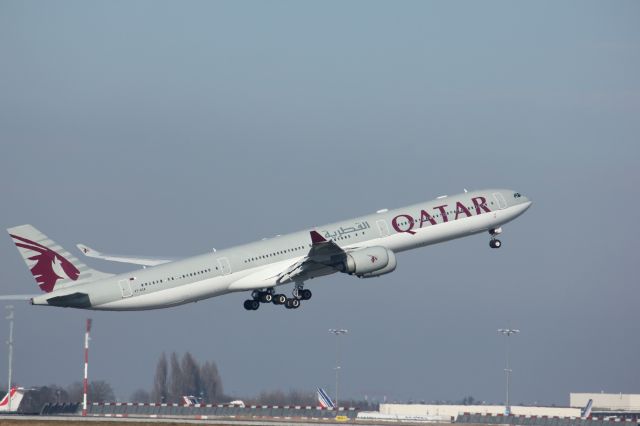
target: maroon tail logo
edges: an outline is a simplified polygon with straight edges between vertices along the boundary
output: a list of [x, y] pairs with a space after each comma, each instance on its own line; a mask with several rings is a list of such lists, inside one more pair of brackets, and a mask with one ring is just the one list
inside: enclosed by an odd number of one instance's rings
[[56, 283], [59, 279], [65, 279], [62, 274], [74, 281], [78, 279], [80, 272], [74, 265], [61, 255], [46, 247], [38, 243], [16, 235], [10, 234], [17, 246], [39, 253], [27, 259], [35, 261], [35, 265], [30, 269], [39, 286], [43, 291], [48, 293], [53, 290]]

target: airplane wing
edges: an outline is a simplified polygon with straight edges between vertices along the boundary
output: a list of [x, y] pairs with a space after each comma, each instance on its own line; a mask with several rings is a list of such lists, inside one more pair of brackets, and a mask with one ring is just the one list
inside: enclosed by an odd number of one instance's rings
[[176, 259], [165, 259], [148, 257], [130, 256], [102, 253], [83, 244], [76, 244], [77, 247], [85, 256], [104, 260], [146, 266], [154, 266], [171, 262]]
[[298, 280], [302, 281], [306, 280], [305, 276], [313, 274], [321, 270], [333, 269], [332, 273], [338, 271], [336, 265], [341, 265], [345, 255], [345, 251], [332, 241], [326, 239], [315, 230], [310, 232], [312, 246], [307, 256], [294, 264], [286, 270], [278, 275], [277, 282], [278, 284], [290, 282]]
[[246, 276], [236, 281], [229, 286], [229, 290], [250, 290], [271, 287], [297, 281], [304, 281], [313, 277], [330, 274], [339, 271], [338, 266], [345, 255], [344, 251], [332, 241], [327, 240], [315, 231], [310, 231], [312, 246], [307, 255], [292, 261], [275, 263]]

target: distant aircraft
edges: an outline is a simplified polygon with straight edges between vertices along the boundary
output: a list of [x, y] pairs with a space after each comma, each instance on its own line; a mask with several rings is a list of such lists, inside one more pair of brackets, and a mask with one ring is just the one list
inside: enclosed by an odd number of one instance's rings
[[[17, 412], [20, 404], [23, 398], [25, 393], [25, 388], [11, 387], [10, 391], [8, 392], [0, 402], [0, 412]], [[11, 402], [9, 403], [9, 398]]]
[[202, 398], [191, 395], [186, 395], [182, 396], [182, 404], [185, 406], [194, 406], [202, 403]]
[[323, 388], [318, 387], [317, 390], [317, 394], [319, 406], [326, 409], [335, 409], [335, 404]]
[[[145, 268], [118, 275], [109, 274], [90, 268], [31, 225], [23, 225], [7, 229], [43, 294], [2, 296], [0, 300], [30, 300], [31, 304], [99, 310], [143, 310], [171, 307], [233, 292], [251, 291], [251, 298], [244, 302], [245, 310], [257, 310], [261, 303], [271, 303], [297, 309], [302, 301], [311, 299], [312, 293], [303, 284], [313, 278], [340, 272], [363, 278], [377, 277], [396, 270], [396, 253], [483, 232], [490, 233], [490, 247], [499, 248], [503, 244], [496, 238], [502, 231], [502, 226], [524, 213], [532, 203], [518, 192], [503, 189], [467, 192], [454, 196], [442, 196], [434, 200], [389, 211], [385, 209], [369, 215], [180, 260], [104, 254], [81, 244], [76, 245], [84, 255], [94, 258], [140, 265]], [[292, 297], [276, 292], [276, 287], [293, 282]]]
[[582, 419], [586, 419], [590, 418], [592, 410], [593, 403], [593, 399], [589, 399], [586, 405], [581, 411], [581, 417]]

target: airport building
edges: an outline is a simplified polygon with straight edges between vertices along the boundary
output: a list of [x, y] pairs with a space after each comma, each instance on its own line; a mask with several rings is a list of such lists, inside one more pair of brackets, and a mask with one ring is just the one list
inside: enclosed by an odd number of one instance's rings
[[[505, 411], [505, 405], [443, 405], [421, 404], [380, 404], [380, 413], [394, 416], [448, 418], [454, 418], [460, 414], [466, 413], [470, 413], [486, 415], [503, 415]], [[533, 406], [519, 406], [511, 405], [511, 414], [518, 416], [580, 417], [582, 407], [555, 407]]]
[[570, 407], [578, 407], [585, 406], [590, 399], [593, 400], [593, 411], [609, 411], [640, 412], [640, 394], [624, 394], [620, 393], [616, 394], [602, 393], [570, 393]]
[[[591, 416], [597, 418], [619, 418], [630, 417], [637, 418], [640, 413], [640, 394], [570, 393], [570, 407], [544, 406], [511, 406], [511, 413], [515, 416], [523, 416], [556, 418], [580, 418], [583, 410], [592, 399], [592, 407]], [[459, 414], [469, 413], [487, 416], [502, 416], [505, 412], [505, 405], [445, 405], [423, 404], [380, 404], [380, 414], [401, 417], [428, 417], [444, 419], [449, 418], [456, 418]]]

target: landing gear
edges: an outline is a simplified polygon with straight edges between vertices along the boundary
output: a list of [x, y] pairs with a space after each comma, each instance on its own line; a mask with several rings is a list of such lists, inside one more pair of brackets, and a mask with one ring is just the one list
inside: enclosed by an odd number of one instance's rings
[[261, 303], [272, 303], [276, 305], [283, 305], [288, 309], [296, 309], [300, 307], [302, 301], [311, 299], [312, 295], [311, 291], [303, 288], [303, 282], [296, 282], [292, 294], [293, 297], [288, 297], [283, 294], [274, 294], [274, 288], [270, 288], [262, 290], [254, 290], [251, 295], [252, 298], [245, 301], [243, 306], [247, 310], [257, 310]]
[[254, 299], [248, 299], [250, 300], [245, 300], [244, 305], [245, 310], [256, 310], [259, 308], [260, 304], [260, 302]]
[[286, 298], [285, 307], [288, 309], [297, 309], [300, 305], [300, 300], [295, 298], [288, 298], [287, 300]]
[[311, 299], [312, 295], [311, 291], [307, 289], [304, 289], [304, 283], [302, 282], [296, 282], [295, 285], [294, 289], [292, 294], [295, 299], [302, 300], [307, 300]]
[[283, 294], [277, 294], [273, 296], [273, 303], [277, 305], [282, 305], [286, 303], [287, 299], [287, 297]]
[[492, 248], [499, 248], [503, 245], [499, 239], [495, 238], [496, 236], [502, 233], [502, 229], [503, 228], [499, 227], [497, 228], [491, 229], [490, 228], [489, 233], [492, 237], [488, 245]]
[[273, 294], [273, 289], [269, 288], [269, 289], [263, 291], [257, 290], [252, 291], [252, 299], [245, 300], [243, 305], [246, 310], [257, 310], [261, 303], [271, 303], [274, 297]]
[[272, 289], [269, 289], [265, 291], [254, 290], [252, 293], [252, 298], [262, 303], [271, 303], [273, 299], [273, 296]]
[[303, 290], [299, 292], [302, 300], [307, 300], [311, 299], [312, 295], [311, 291], [307, 289], [303, 289]]

